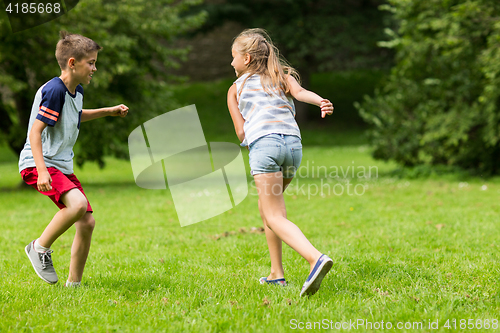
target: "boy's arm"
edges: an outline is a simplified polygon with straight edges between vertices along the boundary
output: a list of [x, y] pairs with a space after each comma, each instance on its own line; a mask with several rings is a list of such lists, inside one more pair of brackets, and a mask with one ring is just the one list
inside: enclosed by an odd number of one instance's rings
[[82, 111], [81, 122], [83, 122], [103, 117], [108, 116], [117, 116], [124, 117], [127, 115], [129, 108], [123, 104], [112, 107], [108, 107], [97, 109], [83, 109]]
[[334, 107], [332, 103], [328, 100], [321, 97], [313, 92], [307, 90], [300, 86], [300, 85], [293, 76], [289, 75], [288, 77], [288, 81], [290, 88], [290, 94], [297, 100], [306, 103], [315, 105], [321, 108], [321, 114], [323, 119], [327, 115], [332, 115]]
[[245, 138], [245, 135], [243, 127], [245, 121], [239, 110], [237, 99], [237, 91], [236, 84], [233, 84], [229, 89], [227, 99], [228, 108], [235, 128], [236, 133], [240, 142], [243, 142]]
[[38, 190], [44, 192], [52, 190], [51, 184], [52, 180], [44, 161], [43, 154], [41, 134], [48, 124], [43, 122], [36, 118], [30, 131], [29, 138], [32, 153], [38, 174], [37, 185]]

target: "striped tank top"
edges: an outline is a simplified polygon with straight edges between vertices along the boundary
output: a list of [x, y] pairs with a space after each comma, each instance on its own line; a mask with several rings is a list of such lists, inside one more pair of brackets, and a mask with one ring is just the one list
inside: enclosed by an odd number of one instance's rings
[[284, 95], [282, 91], [277, 89], [273, 89], [272, 94], [268, 94], [263, 88], [259, 75], [255, 74], [251, 76], [245, 81], [249, 74], [244, 74], [234, 82], [237, 88], [237, 99], [240, 112], [245, 120], [244, 127], [245, 139], [242, 143], [242, 146], [249, 146], [256, 140], [266, 135], [275, 133], [279, 134], [294, 135], [300, 137], [300, 131], [295, 119], [295, 109], [293, 99]]

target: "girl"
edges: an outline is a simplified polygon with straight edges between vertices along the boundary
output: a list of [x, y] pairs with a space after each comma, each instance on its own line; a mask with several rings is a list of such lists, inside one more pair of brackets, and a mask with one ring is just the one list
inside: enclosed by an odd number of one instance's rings
[[333, 113], [333, 106], [331, 102], [299, 86], [297, 72], [280, 59], [279, 52], [263, 29], [247, 29], [237, 36], [232, 45], [233, 66], [238, 78], [228, 91], [228, 107], [235, 127], [236, 133], [243, 146], [248, 146], [251, 171], [259, 194], [259, 211], [262, 218], [271, 259], [271, 271], [269, 275], [260, 279], [261, 284], [265, 283], [286, 285], [282, 263], [282, 240], [310, 263], [310, 273], [303, 286], [300, 295], [311, 295], [318, 291], [322, 280], [333, 265], [333, 261], [326, 255], [319, 252], [307, 239], [298, 227], [287, 219], [283, 192], [292, 180], [301, 161], [302, 151], [300, 132], [295, 119], [295, 109], [291, 96], [300, 101], [320, 106], [322, 118]]

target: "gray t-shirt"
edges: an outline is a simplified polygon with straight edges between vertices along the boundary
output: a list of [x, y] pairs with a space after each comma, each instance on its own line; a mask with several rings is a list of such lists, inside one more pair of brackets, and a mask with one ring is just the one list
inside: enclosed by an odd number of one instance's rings
[[20, 155], [19, 166], [19, 172], [30, 167], [36, 167], [33, 157], [29, 140], [29, 136], [33, 123], [37, 119], [49, 125], [42, 131], [42, 145], [44, 161], [47, 167], [54, 167], [66, 174], [73, 174], [73, 147], [77, 139], [79, 132], [83, 103], [83, 89], [81, 85], [78, 85], [74, 95], [70, 93], [66, 86], [59, 77], [55, 77], [40, 87], [36, 94], [32, 107], [28, 129], [26, 142]]

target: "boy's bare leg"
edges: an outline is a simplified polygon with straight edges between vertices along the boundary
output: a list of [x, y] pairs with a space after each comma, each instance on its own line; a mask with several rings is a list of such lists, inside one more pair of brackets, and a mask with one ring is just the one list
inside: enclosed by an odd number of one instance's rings
[[283, 241], [297, 252], [309, 262], [311, 271], [321, 254], [307, 239], [298, 227], [286, 218], [286, 212], [283, 194], [283, 183], [282, 172], [277, 173], [273, 173], [259, 174], [254, 176], [255, 181], [259, 195], [259, 200], [262, 213], [265, 218], [267, 226]]
[[90, 248], [92, 234], [95, 224], [95, 220], [91, 212], [87, 212], [81, 219], [75, 222], [76, 232], [72, 246], [71, 253], [71, 258], [68, 281], [71, 282], [80, 282], [82, 279], [84, 269]]
[[[282, 278], [284, 277], [284, 270], [282, 264], [282, 240], [267, 226], [267, 222], [261, 208], [260, 198], [259, 200], [259, 210], [261, 217], [263, 221], [265, 233], [270, 255], [271, 263], [271, 270], [270, 274], [267, 278], [271, 280]], [[283, 192], [286, 188], [292, 180], [294, 178], [284, 178], [283, 181]], [[286, 219], [286, 208], [283, 214]]]
[[61, 201], [67, 206], [57, 212], [38, 240], [38, 242], [42, 247], [50, 248], [54, 241], [86, 213], [88, 202], [86, 198], [80, 190], [75, 188], [68, 191], [61, 196]]

